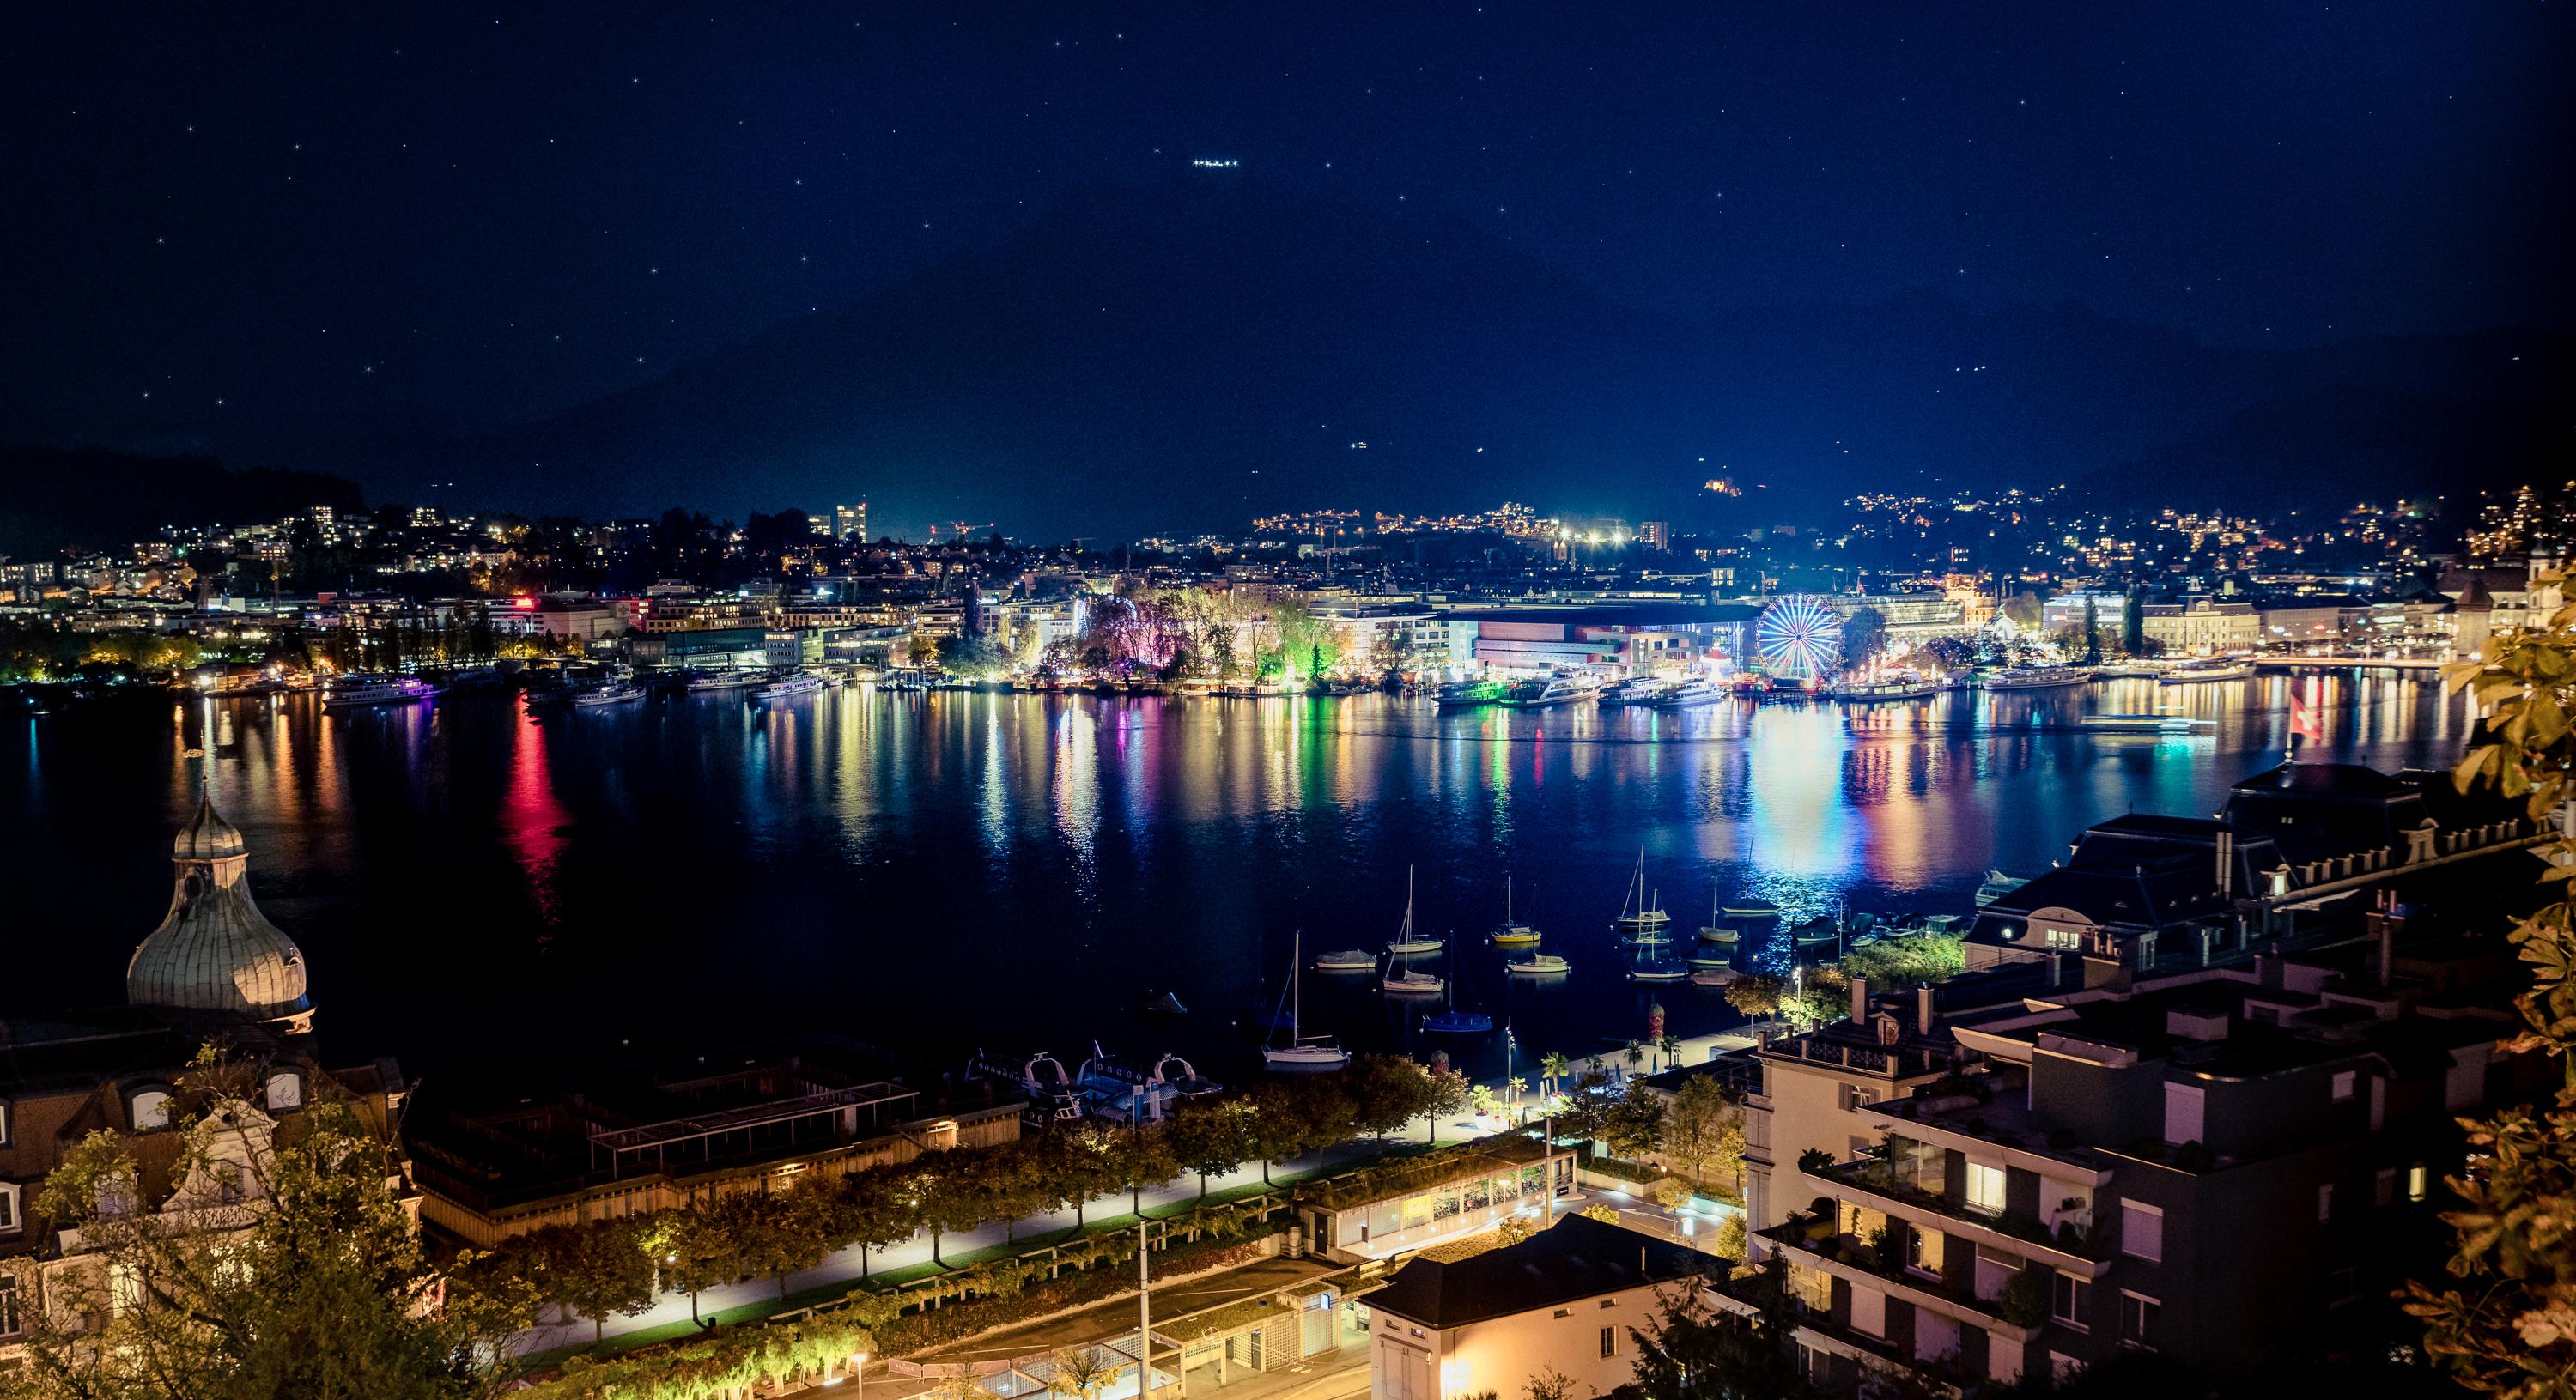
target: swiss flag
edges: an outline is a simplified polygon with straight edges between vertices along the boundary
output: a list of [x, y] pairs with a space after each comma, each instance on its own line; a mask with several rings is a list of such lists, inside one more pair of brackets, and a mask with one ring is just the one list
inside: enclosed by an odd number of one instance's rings
[[2314, 711], [2301, 694], [2294, 690], [2290, 696], [2290, 723], [2291, 747], [2294, 753], [2303, 743], [2322, 742], [2323, 733]]

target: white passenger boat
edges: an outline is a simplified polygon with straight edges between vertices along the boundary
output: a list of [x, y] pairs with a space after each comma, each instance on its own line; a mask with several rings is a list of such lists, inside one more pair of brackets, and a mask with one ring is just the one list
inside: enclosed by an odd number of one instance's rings
[[2030, 666], [2009, 668], [1986, 673], [1982, 686], [1989, 691], [2026, 690], [2068, 687], [2088, 683], [2094, 676], [2088, 668], [2078, 666]]
[[626, 681], [614, 681], [600, 686], [573, 691], [567, 697], [568, 703], [576, 708], [586, 709], [620, 705], [640, 701], [646, 697], [643, 688]]
[[348, 709], [412, 704], [431, 698], [435, 692], [429, 684], [414, 677], [382, 676], [378, 677], [350, 677], [326, 691], [322, 704], [325, 709]]
[[2158, 685], [2180, 685], [2221, 682], [2248, 678], [2254, 674], [2253, 666], [2245, 662], [2225, 659], [2187, 663], [2171, 670], [2158, 677]]
[[1712, 703], [1724, 697], [1725, 691], [1714, 682], [1705, 678], [1692, 678], [1681, 682], [1649, 702], [1654, 709], [1665, 710], [1685, 708]]

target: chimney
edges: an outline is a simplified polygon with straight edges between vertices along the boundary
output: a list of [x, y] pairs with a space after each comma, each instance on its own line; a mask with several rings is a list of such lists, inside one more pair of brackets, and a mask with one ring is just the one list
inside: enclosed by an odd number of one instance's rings
[[2217, 833], [2215, 842], [2217, 887], [2222, 898], [2233, 898], [2233, 843], [2231, 831], [2223, 829]]
[[1916, 988], [1917, 1035], [1928, 1037], [1933, 1033], [1936, 1021], [1935, 989], [1928, 983]]
[[1855, 1022], [1866, 1022], [1869, 1012], [1869, 986], [1867, 978], [1854, 976], [1850, 980], [1850, 1017]]

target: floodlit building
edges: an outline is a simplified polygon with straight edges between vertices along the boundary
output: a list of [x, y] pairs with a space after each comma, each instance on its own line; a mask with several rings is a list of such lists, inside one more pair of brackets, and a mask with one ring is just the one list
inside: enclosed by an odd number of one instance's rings
[[1532, 1377], [1551, 1367], [1574, 1382], [1580, 1393], [1605, 1394], [1635, 1380], [1637, 1346], [1628, 1329], [1645, 1327], [1661, 1305], [1658, 1291], [1695, 1278], [1709, 1265], [1707, 1255], [1579, 1215], [1570, 1215], [1523, 1241], [1451, 1263], [1416, 1257], [1366, 1300], [1369, 1313], [1369, 1393], [1371, 1400], [1437, 1400], [1492, 1391], [1514, 1395]]

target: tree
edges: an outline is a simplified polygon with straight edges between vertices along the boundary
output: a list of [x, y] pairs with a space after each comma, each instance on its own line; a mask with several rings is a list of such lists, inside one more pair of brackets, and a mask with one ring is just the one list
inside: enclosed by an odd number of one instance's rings
[[1749, 1018], [1759, 1019], [1771, 1017], [1779, 1012], [1781, 1000], [1788, 990], [1786, 981], [1772, 974], [1760, 973], [1736, 979], [1727, 985], [1724, 995], [1730, 1005]]
[[640, 1240], [647, 1254], [659, 1268], [661, 1287], [689, 1295], [693, 1323], [699, 1321], [699, 1296], [705, 1289], [729, 1284], [746, 1271], [725, 1235], [694, 1209], [667, 1210], [649, 1221]]
[[1632, 1368], [1638, 1390], [1650, 1400], [1769, 1400], [1813, 1394], [1800, 1370], [1795, 1343], [1798, 1309], [1785, 1284], [1786, 1258], [1776, 1254], [1759, 1267], [1738, 1269], [1727, 1285], [1728, 1291], [1754, 1308], [1750, 1316], [1716, 1310], [1706, 1301], [1700, 1288], [1688, 1286], [1665, 1290], [1647, 1327], [1629, 1332], [1638, 1349]]
[[1570, 1068], [1568, 1058], [1561, 1053], [1551, 1051], [1543, 1057], [1540, 1064], [1543, 1092], [1552, 1095], [1557, 1092], [1558, 1087]]
[[1606, 1113], [1601, 1138], [1616, 1156], [1636, 1161], [1660, 1149], [1663, 1141], [1665, 1110], [1664, 1100], [1642, 1080], [1632, 1078], [1625, 1094], [1612, 1105]]
[[1232, 1099], [1185, 1110], [1171, 1122], [1168, 1132], [1175, 1161], [1198, 1176], [1201, 1201], [1206, 1198], [1209, 1176], [1232, 1172], [1257, 1150], [1249, 1123], [1252, 1107], [1246, 1099]]
[[1844, 1019], [1849, 1014], [1850, 982], [1846, 974], [1833, 966], [1809, 969], [1801, 989], [1782, 995], [1779, 1004], [1780, 1013], [1796, 1029], [1802, 1031]]
[[1398, 1057], [1365, 1055], [1354, 1060], [1341, 1076], [1354, 1106], [1354, 1125], [1379, 1136], [1399, 1130], [1427, 1111], [1431, 1092], [1429, 1072], [1419, 1064]]
[[1422, 1113], [1428, 1121], [1430, 1142], [1436, 1144], [1438, 1123], [1444, 1117], [1455, 1114], [1467, 1106], [1471, 1097], [1469, 1082], [1463, 1072], [1451, 1071], [1427, 1072], [1421, 1100]]
[[2125, 595], [2122, 628], [2122, 650], [2132, 657], [2149, 654], [2144, 626], [2144, 595], [2142, 587], [2132, 586]]
[[1589, 1143], [1598, 1141], [1606, 1129], [1611, 1109], [1617, 1101], [1611, 1090], [1608, 1075], [1597, 1068], [1590, 1068], [1577, 1077], [1567, 1098], [1563, 1114], [1567, 1131]]
[[1926, 934], [1926, 936], [1884, 940], [1849, 950], [1838, 964], [1846, 977], [1864, 977], [1873, 989], [1898, 990], [1941, 981], [1964, 971], [1964, 938]]
[[2103, 658], [2103, 647], [2095, 597], [2089, 593], [2085, 596], [2082, 630], [2083, 660], [2086, 665], [2099, 665]]
[[533, 1293], [507, 1271], [481, 1269], [470, 1252], [443, 1272], [432, 1264], [399, 1195], [392, 1153], [344, 1103], [314, 1102], [283, 1132], [246, 1098], [243, 1076], [208, 1051], [183, 1080], [176, 1186], [163, 1201], [137, 1199], [144, 1172], [117, 1133], [97, 1131], [73, 1146], [36, 1195], [37, 1210], [56, 1227], [79, 1230], [82, 1252], [48, 1276], [46, 1306], [25, 1309], [25, 1367], [0, 1381], [11, 1400], [236, 1400], [289, 1395], [327, 1400], [456, 1400], [487, 1394], [497, 1382], [506, 1338], [534, 1320]]
[[1858, 607], [1844, 622], [1841, 631], [1841, 668], [1847, 671], [1857, 670], [1865, 666], [1885, 649], [1887, 638], [1885, 616], [1874, 607]]
[[1664, 1063], [1667, 1068], [1678, 1067], [1681, 1047], [1681, 1040], [1675, 1032], [1667, 1031], [1657, 1040], [1657, 1045], [1664, 1058]]
[[788, 1275], [818, 1266], [833, 1249], [828, 1217], [833, 1208], [826, 1187], [802, 1186], [773, 1191], [745, 1190], [718, 1196], [704, 1208], [712, 1224], [722, 1232], [740, 1266], [749, 1273], [768, 1273], [775, 1279], [781, 1299], [786, 1298]]
[[1076, 1400], [1091, 1400], [1115, 1378], [1124, 1364], [1113, 1354], [1098, 1346], [1061, 1348], [1054, 1355], [1054, 1376], [1048, 1386], [1052, 1393], [1072, 1397]]
[[656, 1272], [644, 1242], [640, 1221], [620, 1217], [577, 1226], [554, 1226], [537, 1232], [532, 1241], [535, 1253], [545, 1261], [546, 1279], [542, 1286], [546, 1296], [594, 1322], [594, 1342], [603, 1338], [605, 1318], [610, 1315], [638, 1316], [652, 1308]]
[[1525, 1400], [1576, 1400], [1575, 1385], [1572, 1379], [1551, 1365], [1544, 1365], [1527, 1379], [1524, 1392]]
[[[2446, 1182], [2464, 1204], [2441, 1218], [2456, 1230], [2456, 1248], [2446, 1268], [2465, 1288], [2410, 1283], [2406, 1310], [2427, 1322], [2426, 1346], [2465, 1388], [2519, 1400], [2564, 1396], [2576, 1390], [2576, 1052], [2576, 916], [2563, 896], [2518, 923], [2509, 937], [2533, 972], [2532, 986], [2515, 1002], [2525, 1025], [2509, 1048], [2559, 1059], [2563, 1074], [2552, 1105], [2514, 1107], [2485, 1120], [2468, 1120], [2469, 1169]], [[2569, 711], [2576, 702], [2576, 607], [2561, 607], [2542, 628], [2495, 640], [2492, 659], [2445, 668], [2446, 690], [2466, 689], [2486, 714], [2485, 735], [2454, 771], [2460, 790], [2491, 782], [2505, 797], [2523, 799], [2533, 821], [2551, 822], [2570, 797], [2576, 747]], [[2576, 843], [2563, 836], [2536, 850], [2548, 864], [2540, 880], [2562, 885], [2576, 872]]]
[[1674, 1165], [1689, 1172], [1694, 1182], [1705, 1184], [1711, 1168], [1730, 1183], [1740, 1167], [1744, 1147], [1743, 1117], [1713, 1076], [1699, 1074], [1684, 1083], [1665, 1112], [1664, 1153]]
[[1141, 1191], [1148, 1186], [1159, 1186], [1171, 1180], [1180, 1170], [1167, 1133], [1158, 1129], [1138, 1128], [1112, 1135], [1114, 1146], [1108, 1158], [1113, 1180], [1117, 1186], [1130, 1191], [1132, 1210], [1142, 1219]]

